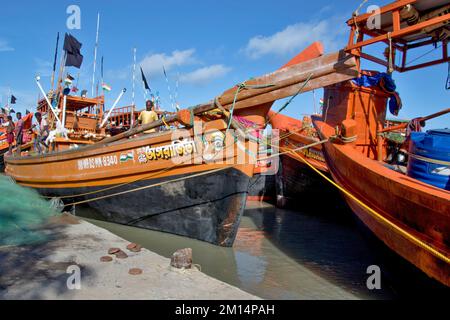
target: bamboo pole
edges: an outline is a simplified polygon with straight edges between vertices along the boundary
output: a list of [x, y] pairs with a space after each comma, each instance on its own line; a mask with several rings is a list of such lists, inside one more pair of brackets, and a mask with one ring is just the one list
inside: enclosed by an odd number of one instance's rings
[[49, 107], [56, 119], [58, 123], [62, 126], [61, 122], [54, 109], [45, 92], [40, 83], [40, 77], [36, 77], [36, 82], [47, 103]]
[[122, 97], [123, 95], [126, 91], [125, 87], [121, 92], [111, 108], [108, 113], [104, 120], [102, 122], [100, 126], [101, 129], [103, 127], [110, 116], [112, 111], [113, 111]]
[[[430, 114], [430, 115], [418, 118], [419, 121], [425, 121], [444, 115], [448, 113], [450, 113], [450, 108], [446, 108], [448, 109], [445, 109], [436, 113]], [[378, 133], [383, 133], [398, 130], [405, 129], [408, 125], [410, 123], [403, 123], [398, 125], [386, 128], [383, 129], [378, 131]]]
[[131, 129], [134, 125], [134, 120], [135, 102], [135, 87], [136, 69], [136, 53], [137, 49], [135, 47], [133, 50], [133, 66], [132, 85], [132, 101], [131, 112], [130, 127]]
[[94, 63], [93, 68], [92, 83], [91, 92], [93, 98], [94, 96], [94, 90], [95, 80], [96, 64], [98, 47], [99, 35], [100, 18], [100, 14], [98, 12], [97, 23], [96, 38], [96, 42], [94, 52]]

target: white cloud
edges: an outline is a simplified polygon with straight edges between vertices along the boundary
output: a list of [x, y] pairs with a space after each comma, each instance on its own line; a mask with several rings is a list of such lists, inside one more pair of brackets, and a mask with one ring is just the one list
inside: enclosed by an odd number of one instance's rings
[[198, 85], [204, 84], [214, 79], [224, 76], [232, 69], [221, 64], [216, 64], [218, 65], [213, 65], [197, 69], [197, 70], [181, 75], [180, 80], [183, 83], [197, 84]]
[[294, 53], [306, 47], [314, 41], [320, 41], [324, 44], [326, 51], [336, 50], [340, 47], [336, 43], [337, 38], [346, 33], [346, 28], [345, 24], [339, 25], [335, 18], [330, 20], [314, 21], [306, 23], [299, 23], [287, 26], [285, 29], [269, 36], [258, 35], [250, 39], [247, 45], [243, 50], [250, 58], [256, 59], [268, 54], [285, 55]]
[[167, 72], [174, 67], [176, 67], [196, 63], [197, 61], [194, 57], [195, 49], [188, 49], [183, 51], [177, 50], [173, 51], [170, 55], [163, 53], [150, 54], [145, 57], [139, 64], [143, 68], [144, 72], [150, 76], [162, 73], [163, 65]]
[[0, 39], [0, 52], [3, 52], [14, 51], [14, 48], [11, 47], [7, 41]]
[[[176, 50], [171, 53], [172, 54], [160, 53], [147, 54], [142, 60], [137, 62], [137, 77], [140, 74], [139, 67], [142, 67], [147, 77], [150, 77], [163, 74], [163, 65], [167, 72], [174, 67], [177, 67], [197, 63], [197, 59], [194, 57], [195, 49], [188, 49], [186, 50]], [[122, 80], [131, 79], [133, 65], [129, 65], [121, 69], [106, 71], [106, 79], [113, 79]]]

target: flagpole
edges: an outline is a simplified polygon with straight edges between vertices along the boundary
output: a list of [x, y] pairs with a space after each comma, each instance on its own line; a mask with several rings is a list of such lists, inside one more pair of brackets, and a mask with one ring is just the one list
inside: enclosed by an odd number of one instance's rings
[[133, 66], [132, 85], [132, 105], [130, 118], [130, 130], [134, 125], [134, 120], [135, 102], [135, 85], [136, 67], [136, 50], [137, 52], [136, 46], [133, 50]]
[[57, 36], [57, 38], [55, 51], [54, 62], [52, 74], [51, 79], [51, 85], [52, 91], [54, 88], [54, 83], [56, 70], [56, 66], [58, 53], [59, 39], [60, 35], [58, 31]]
[[166, 73], [165, 67], [163, 65], [163, 70], [165, 77], [168, 89], [170, 101], [172, 109], [174, 108], [173, 103], [173, 97], [172, 95], [170, 86], [167, 74]]
[[65, 68], [65, 66], [67, 59], [67, 53], [63, 48], [64, 53], [61, 58], [61, 62], [59, 74], [58, 78], [57, 89], [60, 87], [63, 80], [62, 79]]
[[314, 113], [317, 114], [316, 109], [316, 99], [315, 90], [313, 90], [313, 101]]
[[100, 14], [98, 12], [97, 22], [96, 41], [96, 43], [94, 51], [94, 62], [92, 80], [92, 87], [91, 94], [92, 92], [92, 97], [94, 97], [94, 89], [95, 81], [96, 63], [98, 47], [99, 35], [100, 18]]
[[7, 105], [8, 110], [10, 106], [11, 90], [11, 89], [8, 85], [8, 89], [7, 104]]
[[178, 99], [179, 91], [179, 84], [180, 74], [178, 71], [177, 73], [176, 86], [175, 91], [175, 95], [174, 100], [176, 111], [179, 111]]
[[[145, 83], [143, 79], [142, 78], [142, 82], [144, 97], [146, 103], [147, 100], [147, 91]], [[141, 65], [140, 69], [141, 67], [141, 73], [143, 73], [143, 70]]]

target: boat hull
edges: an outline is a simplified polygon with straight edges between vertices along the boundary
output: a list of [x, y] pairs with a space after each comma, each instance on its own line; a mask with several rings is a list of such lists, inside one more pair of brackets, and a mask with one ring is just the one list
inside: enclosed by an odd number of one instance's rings
[[280, 168], [277, 173], [276, 178], [277, 207], [291, 207], [308, 202], [307, 199], [318, 198], [329, 192], [329, 188], [324, 187], [324, 179], [304, 164], [301, 159], [295, 159], [289, 155], [280, 155]]
[[[431, 277], [450, 287], [450, 265], [396, 230], [375, 216], [367, 207], [373, 209], [382, 217], [422, 242], [434, 248], [445, 256], [449, 257], [450, 229], [450, 193], [423, 183], [387, 168], [377, 161], [368, 158], [358, 152], [350, 145], [341, 145], [336, 143], [328, 142], [324, 145], [327, 163], [332, 176], [337, 183], [351, 194], [364, 203], [366, 208], [344, 193], [344, 198], [352, 210], [363, 223], [380, 239], [391, 249]], [[320, 121], [316, 121], [316, 126], [322, 128], [321, 136], [325, 139], [333, 134], [333, 128]]]
[[248, 197], [248, 201], [259, 201], [272, 202], [275, 197], [275, 175], [271, 174], [267, 174], [255, 173], [253, 177], [251, 178], [249, 186]]
[[0, 150], [0, 172], [4, 172], [5, 170], [5, 166], [4, 157], [5, 155], [8, 151], [8, 149], [4, 149], [6, 150]]
[[194, 137], [194, 130], [185, 130], [183, 139], [172, 136], [183, 132], [164, 132], [141, 136], [108, 144], [99, 144], [52, 154], [6, 158], [6, 173], [19, 184], [39, 190], [45, 196], [61, 198], [66, 206], [87, 205], [97, 210], [105, 220], [113, 222], [177, 234], [223, 246], [232, 246], [246, 202], [249, 180], [253, 176], [254, 164], [250, 158], [251, 150], [258, 148], [247, 141], [239, 141], [235, 142], [231, 132], [225, 133], [226, 123], [221, 120], [207, 123], [223, 130], [226, 144], [220, 150], [218, 144], [211, 143], [222, 133], [214, 130], [211, 135], [205, 133], [202, 139]]
[[[86, 203], [98, 212], [104, 220], [111, 222], [175, 234], [200, 240], [227, 247], [233, 244], [246, 203], [247, 191], [250, 178], [240, 171], [234, 168], [228, 168], [220, 171], [193, 177], [189, 175], [180, 175], [157, 179], [146, 180], [132, 183], [124, 186], [119, 186], [111, 191], [104, 191], [81, 197], [64, 199], [65, 204], [106, 196], [112, 193], [125, 193], [115, 196]], [[88, 188], [65, 189], [39, 189], [40, 193], [46, 196], [58, 197], [99, 191], [100, 187], [86, 187]], [[154, 187], [146, 188], [155, 184], [161, 184]], [[138, 188], [143, 190], [133, 191]]]

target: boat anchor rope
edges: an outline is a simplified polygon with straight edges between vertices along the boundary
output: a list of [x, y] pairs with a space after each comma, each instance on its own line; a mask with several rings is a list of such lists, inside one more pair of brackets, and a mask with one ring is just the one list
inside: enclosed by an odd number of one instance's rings
[[396, 224], [390, 221], [384, 217], [379, 213], [370, 207], [359, 199], [345, 188], [341, 186], [328, 177], [317, 169], [305, 159], [297, 154], [292, 150], [293, 155], [300, 159], [302, 161], [314, 171], [331, 184], [353, 200], [360, 206], [364, 208], [376, 219], [380, 222], [385, 224], [393, 230], [401, 235], [406, 239], [412, 242], [426, 251], [432, 255], [450, 265], [450, 258], [446, 256], [442, 253], [402, 228]]

